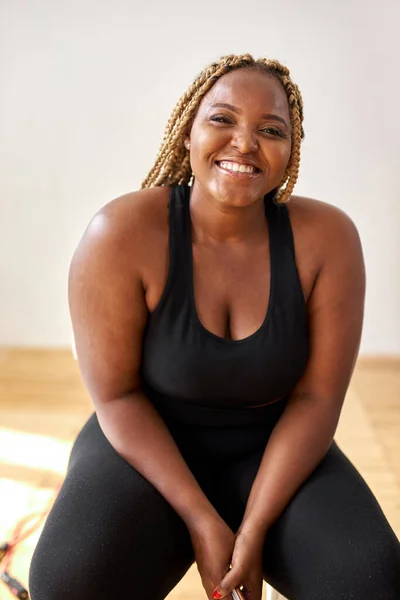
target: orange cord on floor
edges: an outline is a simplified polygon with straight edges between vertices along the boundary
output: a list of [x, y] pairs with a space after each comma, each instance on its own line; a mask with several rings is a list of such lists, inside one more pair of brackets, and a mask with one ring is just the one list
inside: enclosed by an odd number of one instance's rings
[[7, 586], [12, 594], [21, 600], [29, 600], [29, 594], [26, 588], [17, 580], [9, 575], [9, 571], [14, 551], [17, 546], [25, 540], [40, 527], [43, 522], [50, 511], [61, 487], [61, 482], [54, 490], [54, 494], [44, 511], [34, 513], [20, 520], [15, 527], [11, 540], [0, 545], [0, 578]]

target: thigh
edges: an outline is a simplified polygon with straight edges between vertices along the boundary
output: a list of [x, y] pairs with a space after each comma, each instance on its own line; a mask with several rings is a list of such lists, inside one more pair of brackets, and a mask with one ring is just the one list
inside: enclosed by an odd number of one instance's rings
[[334, 442], [327, 454], [293, 499], [267, 534], [264, 556], [264, 571], [266, 580], [290, 600], [329, 600], [348, 599], [361, 600], [365, 598], [391, 600], [400, 599], [400, 545], [372, 492], [355, 468]]
[[183, 522], [153, 486], [146, 480], [115, 451], [102, 432], [94, 414], [80, 433], [73, 447], [65, 481], [46, 523], [32, 559], [30, 575], [30, 588], [32, 600], [112, 600], [126, 596], [148, 600], [162, 600], [183, 576], [194, 560], [189, 534]]

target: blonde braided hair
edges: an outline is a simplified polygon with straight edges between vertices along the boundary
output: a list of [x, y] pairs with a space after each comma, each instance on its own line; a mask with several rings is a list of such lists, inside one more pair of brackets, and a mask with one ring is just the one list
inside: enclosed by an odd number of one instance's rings
[[303, 102], [298, 86], [291, 80], [289, 70], [277, 61], [263, 58], [256, 60], [249, 54], [224, 56], [204, 69], [198, 76], [177, 103], [167, 124], [159, 153], [153, 166], [142, 184], [142, 188], [157, 186], [169, 186], [190, 183], [193, 177], [190, 161], [190, 156], [184, 142], [190, 124], [193, 120], [202, 99], [221, 76], [233, 70], [244, 68], [256, 69], [267, 74], [274, 76], [282, 84], [288, 99], [292, 129], [291, 138], [291, 153], [286, 170], [276, 190], [274, 198], [276, 202], [283, 204], [289, 200], [298, 177], [300, 161], [300, 150], [301, 142], [304, 137], [303, 122]]

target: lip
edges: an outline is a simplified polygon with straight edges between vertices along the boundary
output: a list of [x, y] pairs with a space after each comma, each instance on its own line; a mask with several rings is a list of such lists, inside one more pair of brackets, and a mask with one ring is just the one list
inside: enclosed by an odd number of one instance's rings
[[255, 162], [250, 160], [245, 160], [238, 158], [222, 158], [224, 159], [219, 159], [215, 161], [216, 163], [227, 162], [231, 162], [247, 166], [251, 166], [255, 168], [259, 171], [263, 171], [262, 170], [259, 165]]
[[[262, 174], [261, 170], [254, 173], [249, 173], [237, 171], [229, 171], [225, 169], [218, 164], [220, 161], [216, 161], [215, 164], [219, 171], [223, 173], [224, 175], [236, 178], [243, 179], [253, 179], [258, 177]], [[243, 162], [239, 164], [242, 164], [251, 166], [255, 166], [253, 165], [249, 165], [249, 163], [245, 163]], [[238, 162], [236, 161], [228, 161], [231, 162]]]

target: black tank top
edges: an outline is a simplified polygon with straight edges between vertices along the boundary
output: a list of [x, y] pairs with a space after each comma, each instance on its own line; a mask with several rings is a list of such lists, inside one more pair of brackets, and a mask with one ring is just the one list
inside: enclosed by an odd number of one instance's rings
[[144, 333], [141, 374], [143, 390], [150, 399], [162, 398], [163, 403], [176, 400], [217, 407], [239, 407], [261, 405], [289, 395], [305, 370], [309, 354], [306, 306], [295, 260], [293, 236], [287, 206], [275, 204], [271, 196], [265, 196], [264, 202], [269, 234], [271, 279], [269, 304], [263, 323], [257, 331], [244, 339], [230, 340], [218, 336], [204, 328], [197, 315], [194, 298], [192, 246], [192, 231], [190, 213], [190, 186], [171, 186], [169, 209], [169, 270], [166, 285], [159, 303], [150, 314]]

